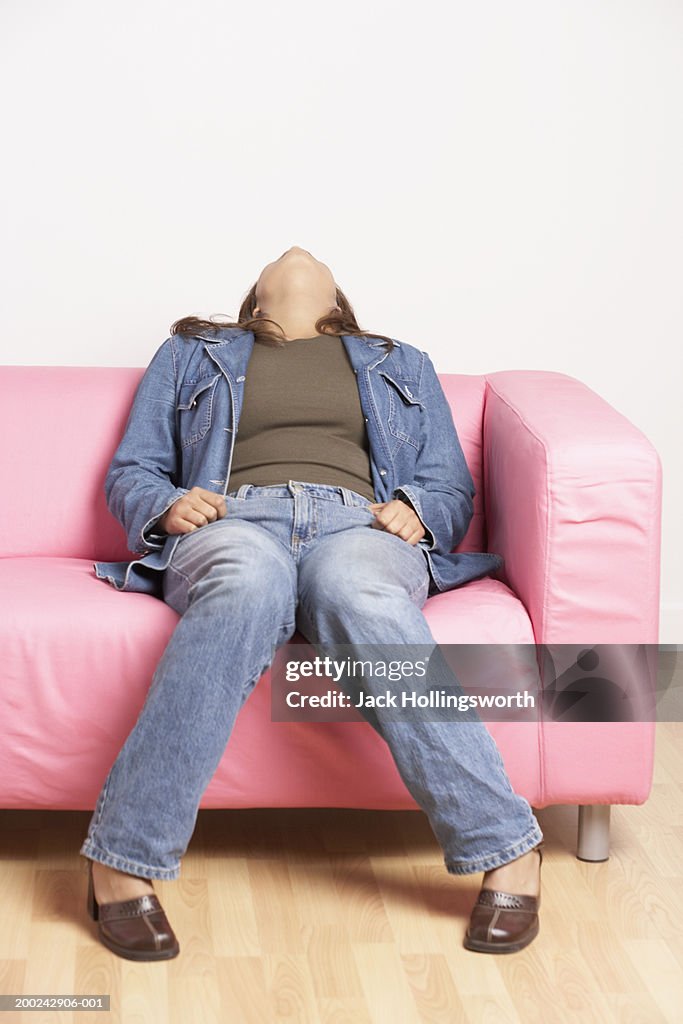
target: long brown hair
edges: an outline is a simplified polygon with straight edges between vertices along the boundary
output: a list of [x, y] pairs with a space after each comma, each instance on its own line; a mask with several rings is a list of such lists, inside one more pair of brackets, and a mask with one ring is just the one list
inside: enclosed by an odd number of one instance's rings
[[[267, 328], [264, 323], [278, 323], [259, 314], [254, 317], [254, 310], [257, 305], [255, 283], [241, 304], [237, 321], [217, 323], [213, 318], [207, 320], [194, 316], [188, 316], [174, 322], [169, 330], [171, 334], [192, 336], [201, 331], [209, 331], [229, 327], [236, 327], [254, 332], [256, 342], [275, 347], [284, 347], [287, 343], [274, 331]], [[384, 340], [390, 352], [394, 346], [393, 339], [384, 335], [361, 330], [351, 305], [341, 289], [336, 287], [336, 301], [340, 311], [334, 310], [315, 321], [315, 331], [320, 334], [367, 336]]]

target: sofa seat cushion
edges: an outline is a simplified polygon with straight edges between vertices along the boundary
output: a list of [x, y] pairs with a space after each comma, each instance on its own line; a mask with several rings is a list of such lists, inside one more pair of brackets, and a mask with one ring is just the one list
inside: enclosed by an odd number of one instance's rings
[[71, 809], [93, 807], [91, 794], [99, 788], [126, 736], [134, 725], [156, 666], [179, 616], [163, 602], [142, 595], [118, 593], [95, 577], [90, 559], [62, 557], [21, 557], [0, 559], [0, 641], [3, 654], [3, 686], [0, 696], [0, 807]]

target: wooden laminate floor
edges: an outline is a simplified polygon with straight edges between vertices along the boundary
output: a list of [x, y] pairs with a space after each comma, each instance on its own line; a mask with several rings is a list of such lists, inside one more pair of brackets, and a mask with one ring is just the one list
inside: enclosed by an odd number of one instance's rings
[[138, 964], [114, 956], [97, 941], [95, 923], [86, 915], [87, 862], [77, 853], [92, 812], [0, 810], [0, 993], [45, 994], [94, 993], [111, 995], [110, 1012], [0, 1012], [0, 1023], [101, 1024], [263, 1024], [419, 1024], [435, 1022], [478, 1024], [683, 1023], [683, 724], [658, 723], [654, 790], [645, 805], [612, 807], [610, 859], [593, 865], [575, 859], [577, 808], [561, 805], [535, 811], [545, 836], [540, 934], [526, 950], [504, 956], [473, 953], [462, 947], [463, 934], [483, 876], [449, 876], [440, 849], [423, 813], [324, 809], [201, 811], [179, 881], [153, 883], [182, 946], [180, 956], [166, 963]]

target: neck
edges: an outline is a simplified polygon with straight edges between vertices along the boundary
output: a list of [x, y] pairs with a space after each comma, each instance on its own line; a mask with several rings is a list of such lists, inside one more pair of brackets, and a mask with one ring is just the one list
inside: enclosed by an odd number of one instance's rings
[[[296, 309], [284, 307], [273, 307], [262, 311], [262, 315], [268, 317], [279, 325], [282, 330], [284, 339], [290, 340], [315, 337], [320, 333], [315, 326], [317, 320], [332, 310], [333, 306], [326, 309], [305, 309], [299, 304]], [[273, 324], [267, 322], [267, 327], [278, 333], [277, 327]]]

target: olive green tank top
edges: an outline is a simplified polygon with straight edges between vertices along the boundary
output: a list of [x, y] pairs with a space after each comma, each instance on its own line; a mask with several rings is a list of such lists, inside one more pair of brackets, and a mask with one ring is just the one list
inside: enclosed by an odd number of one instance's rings
[[287, 341], [282, 348], [255, 343], [247, 366], [242, 405], [228, 485], [229, 493], [247, 482], [256, 485], [283, 484], [290, 480], [345, 486], [375, 501], [370, 467], [369, 444], [355, 376], [341, 336], [318, 335], [312, 338]]

